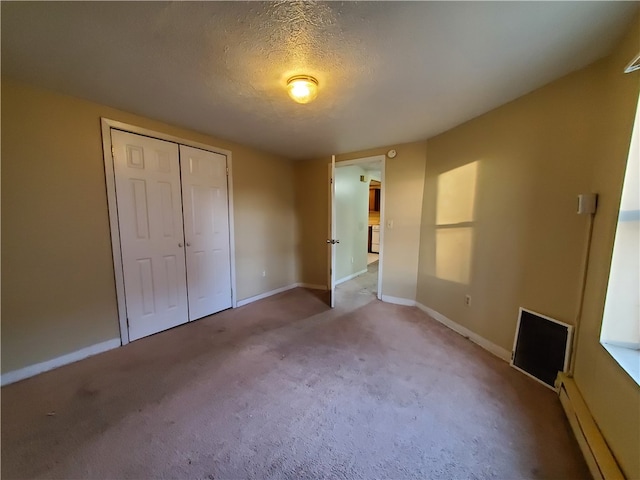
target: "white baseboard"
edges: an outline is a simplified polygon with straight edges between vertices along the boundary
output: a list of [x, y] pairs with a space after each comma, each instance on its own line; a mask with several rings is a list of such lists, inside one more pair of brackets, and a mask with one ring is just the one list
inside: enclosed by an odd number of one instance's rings
[[511, 360], [511, 352], [495, 344], [457, 323], [453, 321], [436, 311], [420, 303], [416, 303], [416, 306], [421, 310], [437, 321], [472, 341], [496, 356], [508, 362]]
[[0, 385], [4, 386], [36, 375], [86, 358], [98, 354], [121, 346], [121, 338], [115, 338], [110, 340], [89, 346], [71, 353], [43, 362], [2, 374], [0, 380]]
[[399, 297], [396, 297], [382, 294], [381, 299], [383, 302], [401, 305], [408, 306], [416, 306], [416, 301]]
[[297, 283], [296, 286], [299, 287], [311, 289], [326, 291], [328, 290], [326, 285], [321, 285], [305, 283]]
[[321, 290], [326, 291], [327, 289], [325, 285], [318, 285], [303, 283], [298, 282], [276, 289], [238, 301], [236, 307], [240, 307], [269, 297], [298, 287]]
[[285, 286], [251, 297], [241, 300], [237, 301], [237, 308], [248, 304], [289, 290], [297, 287], [299, 285], [296, 283]]
[[367, 273], [367, 269], [366, 268], [362, 270], [353, 274], [349, 275], [338, 280], [336, 280], [335, 284], [338, 285], [354, 278], [365, 273]]

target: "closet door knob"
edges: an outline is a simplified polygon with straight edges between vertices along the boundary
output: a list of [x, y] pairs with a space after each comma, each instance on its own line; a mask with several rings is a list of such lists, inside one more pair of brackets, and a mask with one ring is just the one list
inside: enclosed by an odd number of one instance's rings
[[183, 244], [182, 243], [178, 243], [178, 247], [182, 248], [183, 246]]
[[186, 246], [189, 247], [192, 245], [188, 242], [186, 242]]

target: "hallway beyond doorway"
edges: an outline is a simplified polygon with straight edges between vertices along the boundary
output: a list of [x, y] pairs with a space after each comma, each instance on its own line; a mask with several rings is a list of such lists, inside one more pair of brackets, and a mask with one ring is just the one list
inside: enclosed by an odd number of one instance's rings
[[348, 303], [348, 296], [355, 294], [370, 295], [377, 298], [378, 284], [378, 270], [379, 262], [375, 261], [367, 266], [367, 272], [337, 286], [336, 291], [339, 296], [339, 299], [344, 298]]

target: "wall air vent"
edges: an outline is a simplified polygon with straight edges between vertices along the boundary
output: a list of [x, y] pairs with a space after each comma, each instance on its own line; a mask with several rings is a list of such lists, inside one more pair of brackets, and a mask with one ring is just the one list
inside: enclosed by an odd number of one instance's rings
[[624, 71], [624, 73], [630, 73], [632, 72], [640, 69], [640, 52], [626, 67]]
[[568, 369], [569, 357], [569, 349], [571, 342], [572, 326], [526, 309], [520, 308], [512, 356], [511, 365], [522, 372], [549, 387], [555, 390], [555, 382], [558, 372], [564, 372]]

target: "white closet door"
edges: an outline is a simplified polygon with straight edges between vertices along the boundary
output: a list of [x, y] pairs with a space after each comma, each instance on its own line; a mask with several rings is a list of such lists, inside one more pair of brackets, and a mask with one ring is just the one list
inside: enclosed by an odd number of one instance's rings
[[180, 157], [182, 177], [184, 220], [186, 245], [187, 279], [189, 297], [189, 319], [194, 320], [231, 307], [231, 275], [226, 156], [219, 154], [186, 146], [180, 144]]
[[126, 307], [130, 340], [134, 340], [187, 322], [188, 315], [186, 279], [178, 145], [173, 143], [111, 129], [111, 133], [114, 150], [114, 166], [125, 290]]

